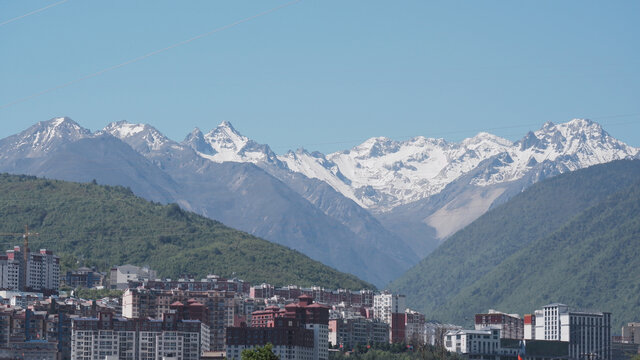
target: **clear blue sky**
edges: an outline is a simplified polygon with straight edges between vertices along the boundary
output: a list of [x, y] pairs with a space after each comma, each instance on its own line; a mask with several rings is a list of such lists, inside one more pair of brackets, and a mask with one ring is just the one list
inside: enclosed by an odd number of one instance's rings
[[[421, 135], [457, 141], [482, 129], [514, 140], [547, 121], [564, 122], [576, 117], [588, 117], [600, 122], [614, 136], [634, 146], [640, 146], [640, 1], [327, 1], [304, 0], [299, 3], [132, 64], [27, 101], [0, 109], [0, 138], [19, 132], [36, 122], [58, 116], [68, 116], [93, 131], [112, 121], [147, 122], [178, 142], [196, 126], [206, 131], [226, 119], [245, 135], [268, 144], [278, 153], [299, 147], [329, 152], [348, 148], [374, 135], [400, 139]], [[288, 1], [68, 1], [43, 11], [0, 26], [0, 106], [162, 48], [282, 4]], [[58, 1], [0, 1], [0, 23]]]

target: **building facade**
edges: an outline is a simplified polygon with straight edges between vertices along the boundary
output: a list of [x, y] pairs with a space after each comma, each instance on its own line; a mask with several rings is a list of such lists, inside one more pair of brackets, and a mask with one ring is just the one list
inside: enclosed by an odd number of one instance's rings
[[516, 314], [508, 314], [491, 310], [487, 313], [475, 315], [475, 330], [492, 329], [499, 329], [502, 338], [520, 340], [524, 338], [524, 320]]
[[379, 320], [369, 319], [362, 317], [348, 317], [350, 318], [329, 319], [329, 343], [333, 346], [337, 346], [346, 349], [351, 349], [360, 344], [388, 343], [389, 325]]
[[[240, 350], [253, 347], [267, 345], [266, 339], [277, 339], [278, 334], [284, 333], [282, 329], [294, 327], [298, 328], [295, 333], [302, 339], [306, 338], [308, 333], [313, 343], [310, 360], [328, 360], [329, 322], [329, 307], [313, 302], [313, 298], [308, 295], [302, 295], [296, 303], [287, 304], [284, 309], [274, 306], [268, 307], [264, 310], [253, 312], [252, 317], [252, 326], [228, 327], [226, 337], [228, 358], [238, 358], [235, 354], [241, 354]], [[262, 336], [262, 340], [252, 340], [251, 336]], [[285, 340], [277, 342], [283, 346], [288, 346]], [[245, 329], [259, 328], [264, 330], [247, 330]], [[301, 350], [300, 354], [306, 354], [306, 350]]]
[[611, 313], [605, 312], [572, 311], [567, 305], [555, 303], [544, 306], [542, 310], [536, 310], [534, 314], [527, 317], [525, 324], [525, 339], [530, 339], [569, 342], [569, 356], [577, 358], [586, 357], [597, 357], [606, 360], [611, 360]]
[[24, 264], [24, 254], [18, 245], [14, 249], [6, 251], [6, 255], [0, 257], [0, 289], [39, 292], [46, 294], [57, 294], [60, 282], [60, 266], [59, 257], [53, 254], [52, 250], [42, 249], [36, 253], [29, 252], [27, 255], [27, 265]]
[[199, 321], [185, 320], [179, 320], [173, 314], [166, 314], [162, 320], [117, 318], [108, 313], [100, 313], [97, 318], [80, 318], [72, 320], [71, 351], [71, 360], [97, 360], [108, 359], [141, 360], [161, 359], [196, 360], [200, 358], [201, 348], [201, 333], [204, 327]]

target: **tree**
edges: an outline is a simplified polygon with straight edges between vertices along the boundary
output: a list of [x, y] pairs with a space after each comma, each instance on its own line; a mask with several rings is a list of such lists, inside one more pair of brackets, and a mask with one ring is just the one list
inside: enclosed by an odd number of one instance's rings
[[272, 344], [267, 344], [263, 347], [259, 347], [254, 349], [249, 349], [242, 351], [241, 356], [242, 360], [279, 360], [279, 357], [273, 353], [272, 348], [273, 348]]

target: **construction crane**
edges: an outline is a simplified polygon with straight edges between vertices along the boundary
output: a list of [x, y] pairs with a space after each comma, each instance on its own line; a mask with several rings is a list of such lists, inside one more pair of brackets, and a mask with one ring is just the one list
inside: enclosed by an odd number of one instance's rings
[[39, 236], [39, 233], [29, 232], [28, 225], [25, 225], [25, 229], [24, 233], [0, 233], [0, 236], [22, 236], [24, 240], [23, 259], [23, 267], [22, 271], [25, 281], [25, 287], [26, 285], [28, 260], [29, 254], [29, 244], [28, 242], [29, 236]]

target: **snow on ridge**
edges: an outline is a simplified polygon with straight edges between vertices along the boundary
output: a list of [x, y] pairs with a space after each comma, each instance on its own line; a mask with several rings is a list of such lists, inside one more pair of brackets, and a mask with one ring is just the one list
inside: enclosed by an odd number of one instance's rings
[[332, 153], [323, 157], [311, 156], [302, 152], [288, 153], [279, 157], [291, 170], [324, 181], [349, 198], [357, 198], [359, 204], [372, 210], [382, 212], [438, 193], [448, 184], [474, 169], [484, 160], [500, 155], [501, 160], [492, 165], [494, 170], [472, 180], [473, 185], [484, 186], [519, 179], [539, 163], [546, 161], [559, 161], [568, 169], [572, 170], [614, 160], [638, 156], [640, 149], [631, 147], [609, 136], [599, 124], [586, 119], [574, 119], [562, 124], [546, 123], [538, 130], [529, 134], [519, 141], [514, 142], [486, 132], [481, 132], [458, 143], [449, 143], [442, 139], [425, 138], [420, 136], [404, 141], [397, 141], [384, 137], [373, 137], [348, 150]]

